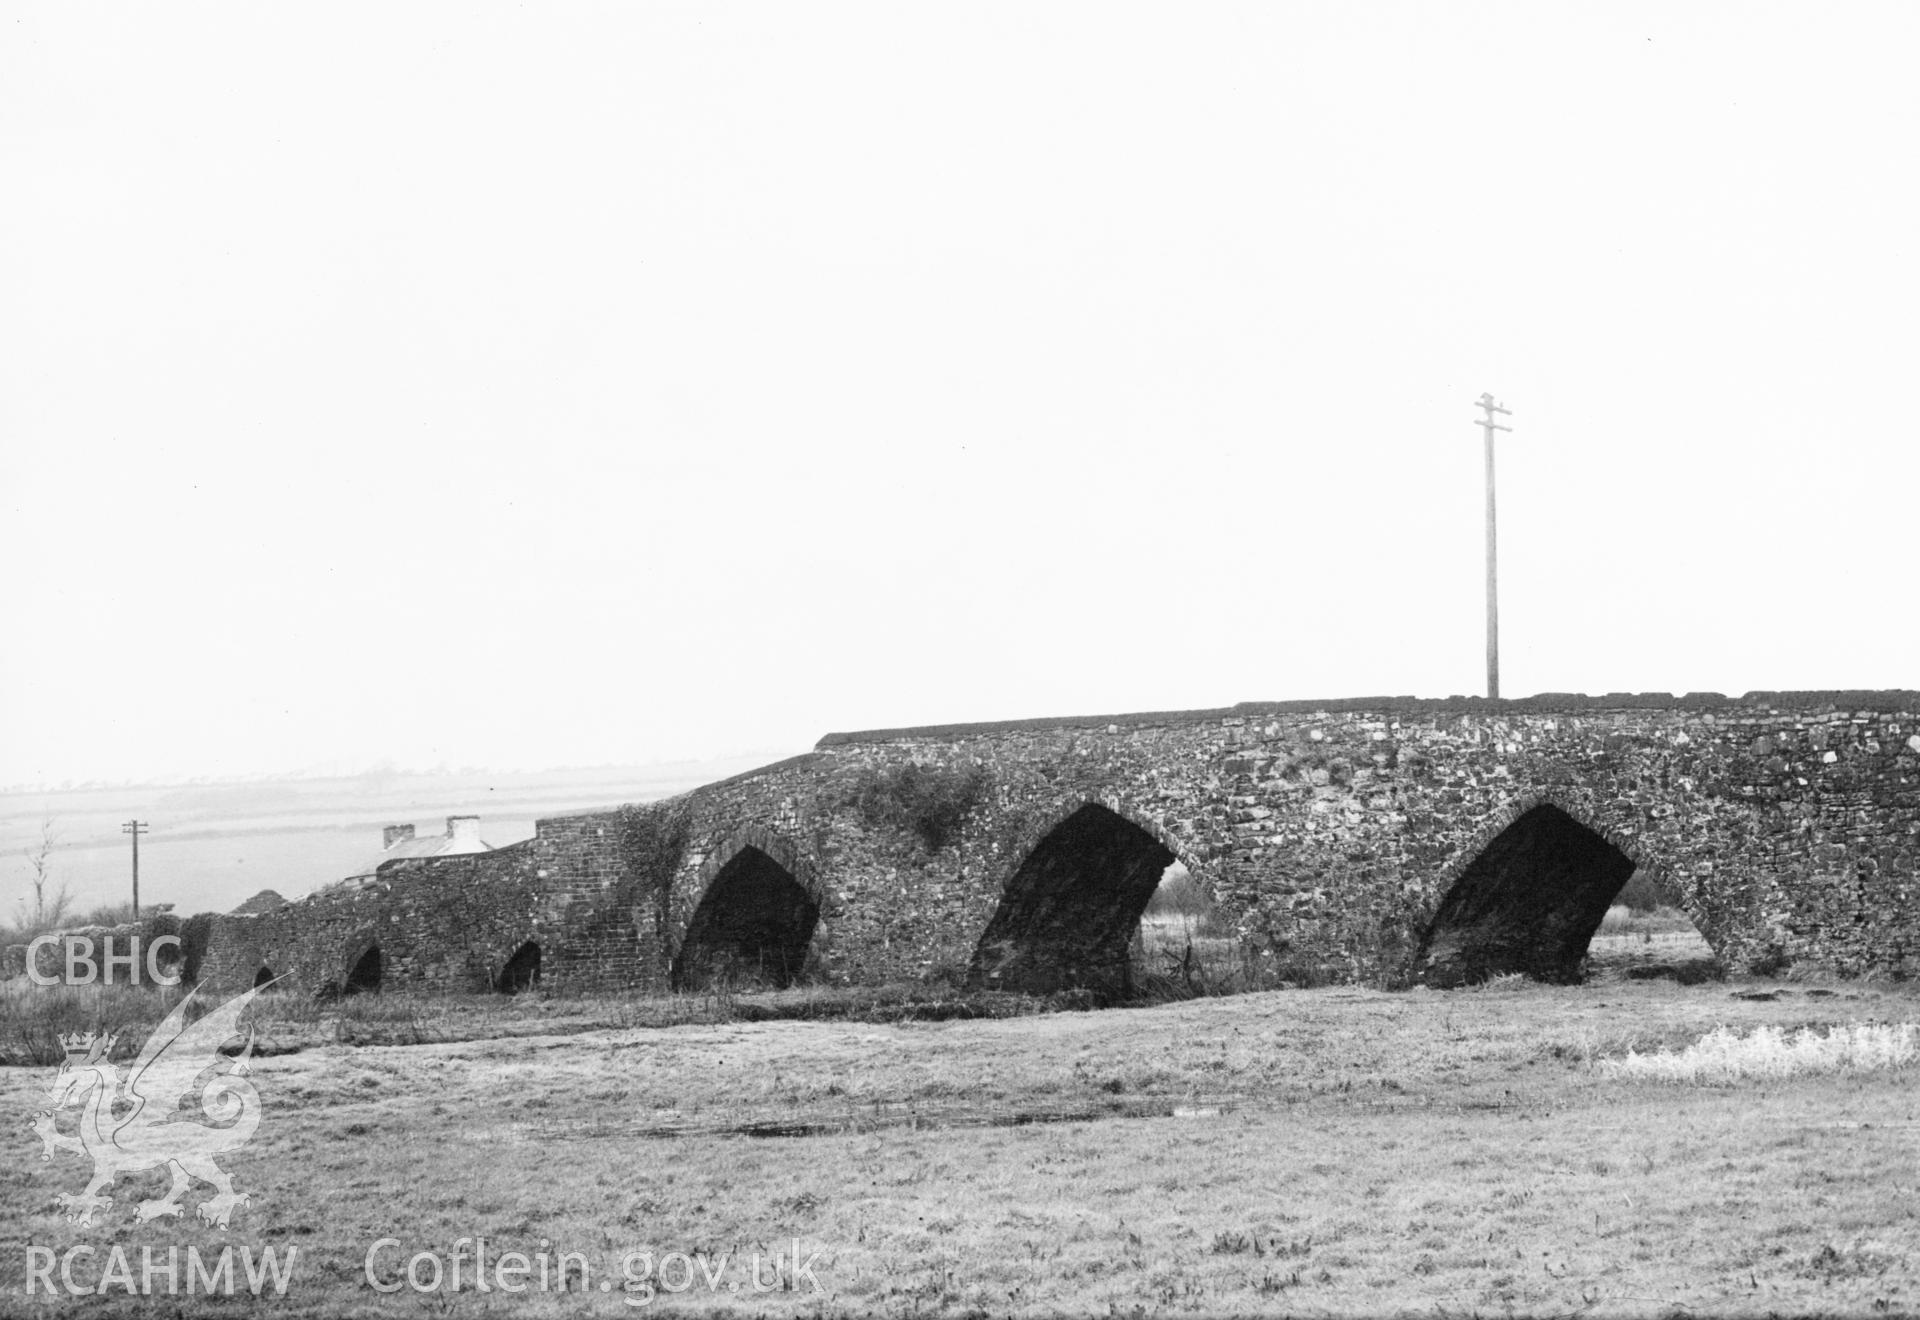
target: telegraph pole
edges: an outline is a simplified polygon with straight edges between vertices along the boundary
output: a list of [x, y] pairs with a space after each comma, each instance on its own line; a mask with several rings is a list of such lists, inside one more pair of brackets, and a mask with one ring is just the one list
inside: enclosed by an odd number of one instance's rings
[[1494, 432], [1509, 431], [1513, 428], [1496, 422], [1495, 415], [1511, 415], [1510, 411], [1496, 402], [1490, 393], [1483, 393], [1474, 405], [1484, 410], [1484, 417], [1475, 421], [1484, 431], [1486, 575], [1486, 640], [1487, 694], [1489, 698], [1499, 698], [1497, 570], [1497, 553]]
[[138, 840], [141, 834], [148, 831], [149, 825], [136, 819], [122, 824], [122, 832], [131, 836], [132, 852], [132, 895], [133, 919], [137, 921], [140, 915], [139, 886]]

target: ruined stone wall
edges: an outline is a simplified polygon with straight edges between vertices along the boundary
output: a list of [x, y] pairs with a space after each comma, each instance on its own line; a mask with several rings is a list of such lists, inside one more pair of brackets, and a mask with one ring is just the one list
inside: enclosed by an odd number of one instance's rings
[[[1252, 945], [1346, 978], [1404, 977], [1447, 890], [1504, 827], [1549, 802], [1596, 832], [1667, 887], [1730, 966], [1817, 966], [1843, 974], [1920, 974], [1920, 693], [1899, 692], [1714, 696], [1548, 696], [1519, 701], [1381, 699], [1243, 705], [1232, 709], [829, 735], [812, 754], [702, 788], [665, 803], [540, 822], [536, 839], [488, 855], [387, 864], [365, 888], [318, 896], [255, 918], [220, 918], [208, 952], [208, 976], [224, 984], [248, 984], [260, 964], [295, 970], [301, 985], [335, 984], [370, 937], [389, 954], [388, 981], [483, 987], [524, 939], [539, 939], [549, 986], [663, 990], [703, 896], [744, 848], [772, 857], [819, 907], [807, 971], [833, 983], [962, 977], [1010, 879], [1051, 829], [1090, 801], [1117, 812], [1174, 853], [1219, 900]], [[973, 805], [943, 838], [876, 807], [875, 785], [910, 763], [975, 785]]]
[[341, 990], [350, 970], [370, 947], [378, 946], [384, 959], [383, 986], [420, 985], [463, 991], [488, 991], [513, 953], [531, 939], [542, 946], [542, 981], [558, 989], [620, 989], [646, 982], [639, 969], [649, 961], [634, 925], [631, 897], [611, 845], [612, 816], [594, 815], [540, 821], [536, 838], [486, 853], [386, 862], [370, 880], [342, 884], [261, 915], [217, 917], [201, 982], [228, 991], [248, 988], [263, 967], [304, 991]]
[[490, 958], [501, 944], [513, 941], [498, 961], [511, 955], [517, 933], [527, 929], [534, 896], [530, 851], [524, 843], [489, 853], [449, 858], [430, 868], [406, 861], [388, 862], [371, 878], [344, 882], [263, 914], [218, 917], [201, 970], [200, 983], [229, 993], [250, 987], [263, 969], [287, 985], [306, 991], [338, 990], [361, 957], [377, 945], [383, 960], [382, 984], [423, 983], [462, 989], [485, 989], [496, 966]]

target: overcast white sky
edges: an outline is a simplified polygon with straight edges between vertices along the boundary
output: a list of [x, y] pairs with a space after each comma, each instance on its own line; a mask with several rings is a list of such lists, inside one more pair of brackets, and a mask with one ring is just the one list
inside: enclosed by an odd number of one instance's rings
[[1482, 690], [1481, 473], [1472, 399], [1490, 389], [1515, 412], [1500, 455], [1505, 692], [1917, 686], [1915, 368], [1920, 359], [1920, 6], [1779, 4], [525, 4], [88, 5], [62, 1], [0, 8], [0, 507], [8, 641], [0, 651], [0, 784], [226, 774], [369, 765], [535, 767], [802, 749], [830, 729], [1333, 696]]

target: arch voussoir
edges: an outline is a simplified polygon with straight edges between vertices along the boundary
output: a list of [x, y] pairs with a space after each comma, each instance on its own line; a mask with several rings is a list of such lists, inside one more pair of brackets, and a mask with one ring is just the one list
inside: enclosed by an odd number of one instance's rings
[[751, 848], [765, 855], [784, 869], [805, 890], [815, 903], [824, 907], [826, 896], [818, 871], [812, 862], [790, 838], [760, 824], [750, 823], [734, 829], [716, 846], [708, 850], [697, 871], [697, 902], [703, 900], [720, 874], [743, 852]]

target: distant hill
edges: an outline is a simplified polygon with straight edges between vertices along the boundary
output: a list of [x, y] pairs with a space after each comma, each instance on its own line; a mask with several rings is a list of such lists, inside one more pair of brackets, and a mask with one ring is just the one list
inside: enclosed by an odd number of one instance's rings
[[328, 779], [316, 778], [0, 793], [0, 903], [22, 891], [28, 864], [21, 854], [36, 844], [43, 822], [51, 822], [56, 840], [50, 867], [54, 883], [67, 885], [74, 910], [81, 911], [130, 899], [130, 856], [121, 823], [136, 817], [150, 826], [140, 842], [140, 894], [144, 905], [172, 902], [180, 915], [246, 907], [270, 897], [297, 899], [352, 873], [381, 850], [383, 826], [410, 823], [437, 832], [451, 814], [478, 814], [485, 840], [497, 848], [532, 836], [536, 819], [667, 797], [780, 759], [784, 752], [696, 762], [529, 772], [377, 773]]

